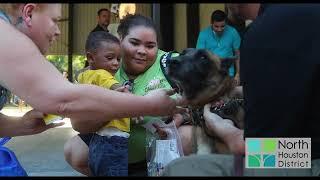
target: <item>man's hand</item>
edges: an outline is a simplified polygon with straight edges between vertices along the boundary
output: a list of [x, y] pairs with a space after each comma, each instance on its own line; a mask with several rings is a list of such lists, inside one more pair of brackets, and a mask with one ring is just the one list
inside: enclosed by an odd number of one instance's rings
[[235, 86], [239, 86], [240, 84], [240, 75], [238, 73], [234, 76], [233, 81], [233, 85]]
[[187, 104], [187, 100], [182, 98], [183, 97], [178, 97], [174, 99], [170, 97], [172, 95], [176, 93], [173, 89], [167, 90], [169, 89], [157, 89], [151, 91], [146, 95], [144, 96], [148, 98], [148, 101], [151, 106], [152, 104], [153, 109], [153, 113], [155, 113], [160, 116], [162, 116], [171, 115], [179, 113], [186, 112], [186, 108], [179, 107]]
[[23, 116], [22, 116], [20, 120], [22, 132], [23, 134], [20, 135], [28, 135], [37, 134], [46, 131], [47, 129], [54, 128], [60, 126], [61, 126], [65, 123], [63, 122], [57, 123], [53, 123], [46, 125], [43, 119], [45, 116], [45, 114], [36, 110], [32, 110], [28, 112]]
[[210, 131], [211, 134], [214, 134], [219, 137], [223, 139], [224, 137], [230, 133], [230, 129], [232, 129], [236, 128], [231, 120], [221, 118], [221, 117], [216, 114], [211, 112], [210, 110], [211, 104], [207, 104], [204, 108], [204, 112], [203, 116], [205, 121], [205, 124]]
[[244, 139], [243, 134], [243, 130], [238, 129], [231, 120], [221, 118], [221, 117], [216, 114], [211, 112], [210, 110], [211, 104], [206, 104], [204, 108], [204, 114], [203, 114], [206, 126], [210, 132], [210, 134], [213, 134], [218, 137], [225, 142], [231, 151], [232, 152], [236, 154], [244, 154], [245, 150]]

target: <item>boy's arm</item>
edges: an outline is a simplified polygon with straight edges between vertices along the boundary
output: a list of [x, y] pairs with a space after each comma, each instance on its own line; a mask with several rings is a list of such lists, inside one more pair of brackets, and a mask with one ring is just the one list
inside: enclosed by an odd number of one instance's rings
[[129, 92], [127, 88], [126, 87], [121, 85], [114, 77], [111, 73], [107, 72], [108, 71], [100, 70], [96, 78], [99, 85], [100, 86], [108, 89], [113, 90], [120, 92]]

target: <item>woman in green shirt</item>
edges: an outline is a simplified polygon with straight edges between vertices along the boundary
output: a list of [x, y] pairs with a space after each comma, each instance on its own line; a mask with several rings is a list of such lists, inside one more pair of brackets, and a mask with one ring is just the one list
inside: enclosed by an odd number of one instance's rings
[[[150, 91], [155, 89], [162, 88], [171, 89], [170, 85], [162, 71], [160, 64], [161, 57], [166, 53], [158, 48], [158, 44], [157, 33], [155, 25], [151, 19], [147, 17], [139, 15], [127, 15], [120, 23], [118, 29], [119, 37], [120, 35], [122, 57], [121, 66], [115, 76], [118, 81], [123, 84], [131, 84], [131, 93], [138, 95], [145, 95]], [[132, 175], [147, 176], [146, 153], [145, 151], [146, 147], [146, 130], [140, 125], [149, 121], [151, 117], [144, 117], [143, 123], [137, 124], [131, 123], [129, 142], [129, 176]], [[66, 160], [76, 169], [82, 169], [75, 163], [73, 163], [76, 158], [76, 151], [81, 151], [81, 150], [75, 141], [71, 144], [67, 145], [67, 154], [65, 150]], [[181, 121], [182, 116], [176, 115], [176, 120], [180, 120], [180, 122], [175, 122], [178, 126]], [[72, 148], [77, 150], [72, 152], [72, 156], [68, 150]], [[83, 157], [79, 158], [77, 155], [78, 161], [84, 158]], [[175, 53], [171, 56], [176, 56], [179, 54]], [[186, 128], [188, 132], [190, 128]], [[81, 138], [77, 137], [77, 141]]]
[[[154, 24], [151, 19], [140, 15], [131, 15], [123, 19], [118, 28], [118, 32], [121, 40], [122, 64], [115, 76], [120, 83], [130, 82], [132, 86], [131, 93], [138, 95], [144, 95], [149, 91], [154, 89], [163, 88], [171, 89], [171, 87], [163, 73], [160, 66], [160, 58], [166, 53], [158, 48], [158, 43], [156, 29]], [[146, 134], [145, 129], [139, 124], [132, 124], [129, 140], [129, 174], [146, 175], [146, 169], [147, 169], [145, 160], [146, 158], [146, 142], [145, 144]], [[151, 117], [144, 117], [144, 123], [148, 122]]]

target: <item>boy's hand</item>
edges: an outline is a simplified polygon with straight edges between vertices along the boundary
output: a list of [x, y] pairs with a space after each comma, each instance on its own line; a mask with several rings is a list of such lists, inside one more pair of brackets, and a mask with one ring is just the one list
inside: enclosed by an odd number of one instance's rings
[[129, 88], [126, 86], [123, 86], [119, 87], [113, 90], [120, 92], [129, 93], [130, 93]]

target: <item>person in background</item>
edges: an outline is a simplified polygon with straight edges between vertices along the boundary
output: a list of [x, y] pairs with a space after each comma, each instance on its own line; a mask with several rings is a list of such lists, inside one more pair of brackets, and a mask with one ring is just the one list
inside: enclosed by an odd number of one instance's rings
[[227, 14], [226, 23], [227, 24], [231, 26], [236, 29], [238, 33], [240, 35], [241, 41], [243, 38], [244, 34], [246, 30], [246, 21], [242, 19], [238, 18], [238, 16], [234, 16], [230, 10], [230, 5], [231, 4], [227, 3], [225, 5], [225, 13]]
[[225, 58], [235, 58], [235, 63], [231, 66], [229, 70], [229, 74], [234, 80], [234, 85], [238, 86], [240, 83], [240, 68], [239, 64], [240, 60], [240, 44], [241, 40], [239, 35], [236, 29], [226, 23], [227, 16], [224, 12], [220, 10], [215, 10], [217, 11], [212, 12], [211, 19], [211, 25], [206, 28], [200, 32], [198, 38], [196, 48], [199, 49], [207, 49], [220, 58], [224, 59]]
[[97, 13], [97, 23], [96, 27], [90, 32], [103, 31], [109, 32], [108, 27], [110, 23], [111, 13], [109, 10], [110, 9], [103, 8], [101, 9], [99, 9]]

